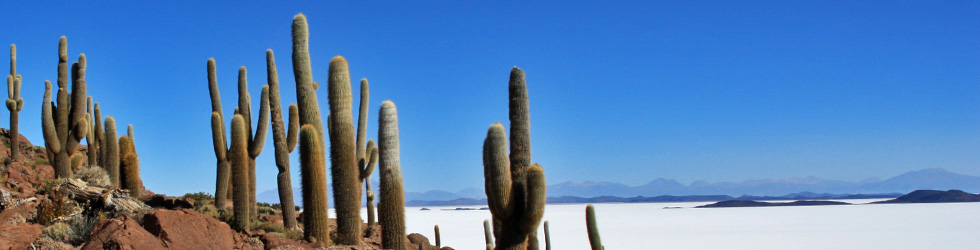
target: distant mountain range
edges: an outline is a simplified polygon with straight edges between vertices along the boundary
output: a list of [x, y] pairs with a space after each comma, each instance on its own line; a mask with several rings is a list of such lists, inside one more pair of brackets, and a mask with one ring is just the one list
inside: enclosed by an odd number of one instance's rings
[[[723, 182], [711, 183], [704, 181], [696, 181], [687, 186], [675, 180], [660, 178], [639, 186], [629, 186], [621, 183], [605, 182], [565, 182], [547, 186], [549, 203], [565, 203], [570, 200], [592, 200], [604, 196], [611, 196], [610, 202], [629, 202], [627, 201], [615, 201], [611, 198], [633, 199], [638, 196], [648, 199], [675, 196], [717, 196], [711, 198], [750, 196], [766, 198], [804, 198], [808, 195], [821, 198], [845, 197], [849, 194], [876, 194], [875, 197], [892, 197], [921, 189], [947, 190], [956, 189], [972, 192], [980, 192], [980, 177], [958, 174], [937, 168], [909, 172], [883, 180], [874, 178], [858, 182], [852, 182], [836, 180], [827, 180], [814, 177], [799, 178], [750, 180], [741, 182]], [[469, 188], [456, 192], [434, 190], [423, 192], [405, 192], [407, 203], [424, 205], [435, 203], [449, 205], [479, 204], [486, 197], [483, 189]], [[257, 195], [258, 202], [279, 203], [278, 190], [268, 190]], [[293, 191], [297, 205], [301, 204], [301, 194], [298, 187]], [[376, 185], [372, 190], [378, 190]]]

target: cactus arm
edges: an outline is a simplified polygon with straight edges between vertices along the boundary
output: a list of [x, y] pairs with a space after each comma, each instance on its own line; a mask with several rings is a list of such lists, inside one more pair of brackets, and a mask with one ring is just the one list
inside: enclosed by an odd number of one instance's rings
[[58, 138], [61, 145], [65, 145], [68, 137], [68, 110], [69, 106], [68, 101], [68, 79], [69, 75], [67, 62], [68, 58], [67, 51], [67, 39], [63, 35], [59, 40], [59, 55], [58, 72], [57, 85], [58, 91], [54, 100], [57, 104], [52, 111], [54, 115], [53, 120], [54, 120]]
[[269, 129], [270, 112], [269, 107], [270, 103], [269, 100], [269, 90], [268, 86], [263, 86], [261, 95], [259, 120], [255, 132], [254, 136], [249, 146], [249, 153], [251, 158], [257, 157], [261, 152], [264, 147], [266, 136]]
[[361, 79], [360, 92], [359, 112], [356, 136], [356, 156], [358, 164], [362, 166], [367, 163], [367, 158], [371, 156], [367, 154], [365, 142], [366, 138], [366, 132], [368, 116], [369, 98], [369, 86], [367, 78]]
[[293, 152], [297, 144], [298, 135], [299, 131], [299, 123], [300, 125], [298, 106], [295, 104], [291, 104], [289, 107], [289, 119], [287, 137], [286, 139], [287, 143], [287, 152]]
[[368, 180], [373, 172], [377, 162], [378, 156], [377, 148], [374, 143], [374, 140], [369, 140], [366, 147], [367, 163], [361, 171], [360, 175], [360, 179], [365, 180], [365, 181], [365, 183], [369, 183], [366, 180]]
[[488, 130], [483, 149], [485, 177], [485, 189], [488, 199], [488, 206], [493, 214], [497, 217], [504, 218], [509, 218], [514, 208], [510, 204], [511, 200], [512, 176], [507, 150], [506, 133], [503, 126], [498, 122], [492, 125]]
[[[10, 75], [15, 77], [16, 73], [16, 45], [11, 43], [10, 48]], [[11, 96], [12, 99], [15, 96]]]
[[600, 250], [604, 249], [601, 243], [601, 239], [599, 233], [596, 221], [596, 217], [595, 212], [593, 205], [589, 204], [586, 208], [586, 220], [588, 235], [591, 247], [592, 250]]
[[209, 90], [212, 106], [212, 111], [217, 113], [223, 117], [221, 105], [220, 94], [217, 83], [216, 76], [216, 63], [214, 58], [208, 58], [207, 63], [207, 73], [209, 86]]
[[528, 168], [527, 175], [527, 193], [523, 217], [520, 221], [519, 228], [522, 232], [530, 234], [536, 232], [544, 213], [546, 200], [546, 186], [544, 172], [541, 166], [537, 164], [535, 164]]
[[42, 115], [42, 129], [43, 135], [47, 149], [56, 154], [61, 152], [61, 145], [58, 138], [57, 132], [55, 128], [55, 124], [53, 120], [51, 96], [51, 81], [45, 81], [45, 93], [43, 98]]
[[128, 124], [127, 129], [127, 136], [131, 139], [129, 140], [133, 140], [135, 146], [134, 127], [132, 124]]
[[245, 130], [248, 134], [247, 141], [250, 145], [252, 140], [252, 129], [251, 118], [252, 120], [250, 105], [250, 96], [247, 89], [247, 71], [246, 67], [242, 66], [239, 68], [238, 79], [238, 109], [237, 113], [241, 114], [244, 120]]
[[[282, 111], [280, 101], [279, 85], [277, 72], [275, 64], [273, 51], [270, 49], [266, 51], [267, 59], [267, 84], [263, 89], [263, 95], [268, 92], [267, 104], [262, 105], [263, 108], [268, 107], [271, 118], [272, 134], [276, 164], [280, 172], [288, 171], [289, 165], [288, 155], [290, 150], [287, 147], [286, 129], [282, 117]], [[262, 102], [266, 102], [265, 97]]]
[[215, 154], [218, 161], [222, 161], [226, 160], [226, 154], [228, 150], [226, 144], [225, 139], [220, 132], [224, 126], [223, 120], [219, 112], [212, 112], [212, 117], [211, 122], [212, 128], [213, 142]]

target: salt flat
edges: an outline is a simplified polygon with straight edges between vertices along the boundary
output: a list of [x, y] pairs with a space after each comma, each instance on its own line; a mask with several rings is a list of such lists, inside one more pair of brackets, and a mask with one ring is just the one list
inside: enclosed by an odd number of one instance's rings
[[[595, 204], [602, 240], [608, 249], [980, 249], [980, 241], [975, 239], [980, 230], [980, 203], [904, 204], [847, 205], [839, 206], [723, 208], [691, 208], [709, 202], [691, 202], [687, 203], [617, 203]], [[443, 244], [462, 250], [484, 250], [482, 221], [491, 217], [488, 210], [450, 211], [454, 207], [429, 207], [430, 211], [420, 211], [420, 207], [406, 207], [407, 231], [421, 233], [433, 240], [433, 225], [440, 225]], [[550, 221], [553, 250], [590, 249], [585, 227], [584, 204], [563, 204], [546, 206], [545, 220]], [[866, 203], [874, 200], [845, 200], [851, 203]], [[543, 233], [539, 233], [543, 250], [544, 239]], [[478, 208], [482, 206], [458, 206], [465, 208]], [[679, 209], [662, 209], [665, 207], [683, 207]], [[362, 217], [366, 217], [366, 212], [362, 211]]]

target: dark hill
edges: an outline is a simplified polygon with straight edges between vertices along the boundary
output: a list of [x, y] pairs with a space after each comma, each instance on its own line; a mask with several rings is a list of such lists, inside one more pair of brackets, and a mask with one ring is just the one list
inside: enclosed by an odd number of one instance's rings
[[891, 200], [876, 202], [874, 203], [935, 203], [958, 202], [980, 202], [980, 195], [973, 194], [958, 190], [938, 191], [940, 190], [917, 190], [910, 193]]
[[831, 205], [850, 205], [850, 203], [834, 201], [825, 201], [803, 200], [795, 201], [786, 203], [784, 202], [766, 202], [746, 200], [728, 200], [695, 207], [698, 208], [707, 208], [730, 207], [759, 207], [782, 206], [808, 206]]

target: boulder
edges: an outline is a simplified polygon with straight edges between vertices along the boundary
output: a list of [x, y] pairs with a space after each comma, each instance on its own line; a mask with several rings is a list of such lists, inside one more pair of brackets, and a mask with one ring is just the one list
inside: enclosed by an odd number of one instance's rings
[[173, 210], [155, 209], [144, 216], [143, 223], [146, 230], [153, 235], [160, 238], [165, 246], [175, 249], [263, 249], [262, 242], [258, 241], [232, 230], [229, 225], [209, 216], [190, 210], [181, 209]]
[[81, 250], [97, 250], [101, 249], [124, 250], [144, 250], [167, 249], [162, 241], [139, 225], [134, 219], [127, 217], [122, 217], [103, 221], [96, 226], [91, 233], [86, 243], [82, 246]]
[[0, 224], [0, 250], [17, 249], [29, 249], [31, 243], [38, 239], [41, 236], [43, 228], [41, 225], [24, 223], [14, 225], [10, 224]]

